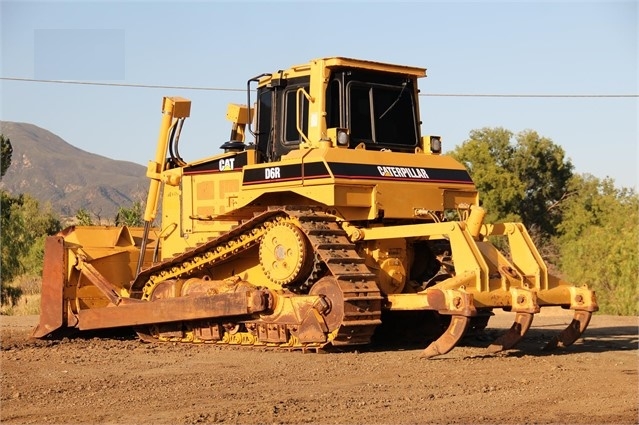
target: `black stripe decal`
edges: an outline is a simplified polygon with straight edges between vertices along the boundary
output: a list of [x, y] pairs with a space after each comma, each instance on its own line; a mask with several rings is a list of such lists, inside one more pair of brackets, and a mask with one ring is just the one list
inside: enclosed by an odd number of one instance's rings
[[467, 171], [462, 169], [444, 169], [421, 167], [409, 167], [394, 165], [381, 165], [359, 164], [337, 163], [329, 163], [328, 165], [336, 178], [363, 179], [421, 182], [432, 182], [474, 184]]
[[247, 165], [247, 152], [241, 152], [234, 156], [215, 160], [195, 165], [188, 166], [184, 168], [184, 175], [205, 174], [230, 171], [240, 171], [243, 167]]
[[[352, 164], [331, 162], [327, 164], [336, 178], [416, 182], [474, 184], [466, 169], [445, 169], [422, 167], [410, 167], [390, 165]], [[281, 165], [277, 166], [245, 169], [243, 179], [243, 185], [296, 181], [331, 177], [324, 162], [312, 162], [314, 163]]]
[[245, 169], [243, 179], [243, 184], [248, 185], [266, 183], [275, 183], [291, 181], [297, 181], [313, 179], [324, 178], [330, 177], [328, 170], [323, 162], [316, 162], [312, 163], [283, 165], [263, 168]]

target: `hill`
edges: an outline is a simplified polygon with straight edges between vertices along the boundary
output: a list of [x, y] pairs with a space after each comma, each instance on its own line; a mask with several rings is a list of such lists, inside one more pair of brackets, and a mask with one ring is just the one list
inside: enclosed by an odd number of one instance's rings
[[146, 170], [144, 166], [132, 162], [115, 160], [81, 150], [73, 146], [49, 131], [32, 124], [25, 123], [0, 121], [0, 132], [10, 139], [13, 149], [11, 165], [0, 183], [0, 188], [13, 194], [26, 193], [43, 203], [50, 202], [54, 210], [64, 217], [73, 217], [79, 208], [83, 208], [104, 220], [113, 220], [120, 206], [129, 207], [137, 200], [145, 200], [148, 189], [148, 180], [145, 175]]

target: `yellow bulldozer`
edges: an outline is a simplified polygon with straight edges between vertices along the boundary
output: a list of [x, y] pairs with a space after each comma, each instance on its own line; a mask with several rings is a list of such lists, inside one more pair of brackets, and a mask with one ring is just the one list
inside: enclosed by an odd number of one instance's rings
[[[230, 104], [226, 116], [232, 122], [230, 138], [219, 147], [224, 152], [188, 163], [179, 154], [180, 132], [192, 104], [182, 97], [164, 97], [162, 104], [162, 119], [155, 157], [146, 168], [150, 183], [143, 228], [72, 226], [46, 240], [40, 320], [32, 335], [37, 338], [52, 337], [70, 332], [131, 326], [143, 340], [251, 346], [305, 351], [362, 345], [391, 335], [431, 342], [422, 354], [428, 358], [449, 352], [469, 330], [483, 329], [495, 308], [514, 312], [514, 325], [487, 348], [491, 353], [511, 348], [522, 339], [542, 306], [560, 306], [574, 310], [572, 323], [548, 343], [547, 347], [568, 346], [581, 336], [597, 306], [594, 292], [586, 287], [574, 285], [548, 273], [547, 267], [522, 223], [486, 224], [474, 182], [463, 165], [442, 153], [441, 137], [421, 134], [417, 79], [426, 76], [426, 69], [332, 56], [248, 79], [246, 105]], [[490, 242], [498, 238], [507, 249], [505, 255]]]

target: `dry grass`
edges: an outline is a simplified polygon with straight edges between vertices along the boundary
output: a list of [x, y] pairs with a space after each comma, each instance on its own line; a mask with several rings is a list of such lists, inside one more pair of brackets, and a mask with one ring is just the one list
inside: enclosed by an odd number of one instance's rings
[[18, 298], [0, 306], [0, 314], [5, 315], [38, 315], [40, 312], [40, 295], [42, 282], [41, 277], [32, 275], [22, 275], [13, 280], [9, 286], [16, 289], [19, 294], [21, 294]]
[[22, 295], [16, 304], [9, 306], [5, 305], [0, 308], [0, 314], [5, 315], [39, 315], [40, 311], [40, 301], [41, 297], [40, 294], [32, 294], [30, 295]]

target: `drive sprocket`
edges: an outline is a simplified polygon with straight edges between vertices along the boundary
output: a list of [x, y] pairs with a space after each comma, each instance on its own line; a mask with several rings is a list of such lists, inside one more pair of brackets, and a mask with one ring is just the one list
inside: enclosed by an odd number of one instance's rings
[[262, 269], [266, 277], [272, 282], [278, 285], [284, 286], [303, 282], [308, 276], [313, 266], [314, 254], [308, 239], [303, 231], [293, 223], [286, 221], [280, 221], [269, 228], [262, 239], [259, 246], [259, 258]]

